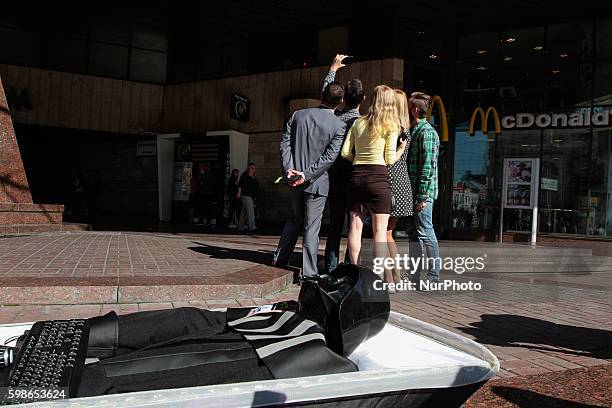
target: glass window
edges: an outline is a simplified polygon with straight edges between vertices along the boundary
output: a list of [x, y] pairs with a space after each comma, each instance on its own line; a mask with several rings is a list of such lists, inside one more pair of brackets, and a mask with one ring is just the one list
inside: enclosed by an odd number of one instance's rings
[[419, 63], [435, 65], [442, 65], [447, 63], [446, 39], [425, 39], [423, 40], [419, 40], [414, 43], [412, 55], [413, 61]]
[[598, 20], [596, 24], [597, 29], [596, 36], [596, 42], [597, 58], [612, 58], [612, 18], [607, 18]]
[[594, 98], [594, 105], [612, 104], [612, 62], [597, 62], [595, 65], [595, 82], [593, 100]]
[[134, 80], [151, 82], [164, 83], [166, 76], [167, 54], [153, 51], [136, 49], [132, 49], [131, 54], [130, 75], [130, 79]]
[[[248, 59], [249, 69], [255, 71], [260, 71], [271, 70], [277, 67], [281, 67], [284, 63], [282, 55], [283, 46], [278, 44], [278, 39], [274, 39], [273, 37], [258, 37], [249, 42], [249, 50]], [[313, 59], [309, 59], [309, 55], [305, 53], [302, 56], [302, 63], [307, 64], [311, 63]]]
[[593, 157], [591, 171], [591, 182], [590, 201], [591, 209], [589, 227], [589, 235], [612, 237], [612, 128], [608, 128], [595, 131], [593, 137]]
[[107, 26], [101, 25], [94, 25], [91, 29], [91, 38], [94, 40], [120, 45], [129, 45], [130, 34], [128, 29], [120, 27]]
[[[351, 54], [356, 56], [361, 60], [375, 59], [394, 55], [395, 45], [393, 40], [394, 20], [390, 19], [373, 19], [368, 16], [358, 16], [359, 13], [354, 13], [351, 19], [352, 21], [349, 30], [349, 46]], [[409, 46], [412, 40], [413, 26], [400, 33], [403, 42], [402, 46]], [[409, 51], [407, 55], [413, 55]]]
[[179, 32], [172, 36], [172, 41], [168, 57], [169, 58], [168, 63], [169, 67], [168, 72], [168, 80], [171, 82], [178, 82], [193, 81], [195, 78], [195, 65], [196, 57], [193, 50], [196, 49], [195, 39], [185, 33]]
[[464, 36], [459, 39], [459, 56], [457, 62], [457, 90], [461, 98], [458, 109], [458, 116], [466, 122], [473, 109], [479, 106], [487, 106], [495, 103], [495, 94], [498, 79], [496, 74], [499, 54], [499, 33], [487, 33]]
[[430, 95], [440, 95], [446, 102], [447, 90], [447, 73], [445, 69], [434, 67], [416, 66], [414, 69], [414, 84], [410, 87], [416, 91], [424, 92]]
[[593, 26], [592, 22], [575, 22], [563, 24], [553, 25], [548, 27], [547, 36], [547, 49], [550, 60], [552, 64], [570, 61], [582, 61], [591, 59], [592, 55], [593, 41]]
[[478, 66], [483, 66], [491, 68], [495, 66], [498, 62], [499, 51], [500, 47], [499, 42], [499, 33], [496, 32], [492, 33], [487, 33], [464, 36], [459, 39], [458, 54], [459, 62], [476, 61]]
[[128, 52], [128, 48], [126, 47], [112, 45], [92, 42], [90, 46], [90, 70], [92, 74], [97, 75], [119, 78], [127, 78]]
[[197, 71], [196, 73], [197, 79], [204, 79], [219, 76], [222, 72], [222, 51], [220, 47], [210, 46], [203, 46], [201, 52], [197, 57]]
[[[541, 130], [526, 130], [524, 131], [505, 131], [497, 137], [496, 154], [497, 159], [494, 166], [495, 181], [492, 185], [496, 186], [494, 192], [495, 196], [493, 200], [496, 203], [501, 203], [503, 164], [504, 158], [540, 158], [541, 143]], [[531, 231], [531, 225], [532, 211], [520, 209], [504, 209], [504, 231], [517, 231], [526, 232]], [[496, 219], [495, 225], [498, 225], [500, 219]]]
[[166, 52], [168, 47], [168, 42], [167, 38], [165, 34], [161, 32], [150, 31], [142, 29], [138, 29], [133, 32], [132, 39], [132, 46], [146, 49], [159, 51]]
[[474, 34], [462, 36], [459, 40], [459, 59], [463, 61], [464, 60], [475, 59], [489, 61], [492, 63], [496, 63], [499, 55], [499, 33], [495, 32], [493, 33]]
[[501, 48], [500, 63], [504, 66], [508, 67], [525, 66], [534, 66], [543, 65], [545, 53], [544, 34], [544, 27], [537, 27], [535, 28], [530, 28], [503, 32], [501, 38]]
[[542, 109], [545, 103], [545, 78], [542, 66], [528, 67], [523, 67], [519, 68], [506, 66], [500, 71], [499, 76], [500, 111], [507, 112], [528, 111], [536, 111]]
[[459, 57], [457, 63], [457, 91], [460, 96], [459, 103], [455, 112], [460, 121], [467, 121], [473, 110], [479, 106], [487, 107], [496, 103], [496, 92], [498, 85], [498, 77], [497, 72], [499, 49], [499, 33], [486, 33], [461, 37], [459, 43]]
[[589, 215], [591, 206], [589, 194], [589, 180], [591, 156], [591, 133], [589, 129], [575, 129], [571, 130], [545, 130], [541, 166], [541, 178], [543, 186], [540, 191], [539, 203], [540, 207], [540, 232], [587, 235]]
[[557, 108], [567, 108], [577, 106], [589, 106], [591, 103], [591, 95], [593, 84], [593, 70], [592, 63], [574, 63], [570, 61], [564, 61], [548, 67], [545, 73], [546, 83], [546, 103], [548, 107]]
[[244, 73], [247, 69], [248, 57], [248, 46], [244, 43], [237, 43], [235, 44], [228, 44], [224, 47], [223, 54], [223, 72], [228, 75]]
[[67, 38], [62, 36], [54, 35], [45, 35], [41, 40], [41, 65], [47, 68], [65, 71], [80, 72], [86, 72], [88, 64], [88, 54], [87, 41], [82, 39]]
[[468, 134], [466, 123], [457, 127], [455, 135], [454, 166], [453, 178], [451, 227], [458, 229], [484, 229], [495, 228], [493, 221], [493, 209], [490, 196], [492, 177], [490, 173], [493, 168], [491, 161], [494, 157], [494, 138], [492, 132], [490, 136], [478, 130], [473, 136]]

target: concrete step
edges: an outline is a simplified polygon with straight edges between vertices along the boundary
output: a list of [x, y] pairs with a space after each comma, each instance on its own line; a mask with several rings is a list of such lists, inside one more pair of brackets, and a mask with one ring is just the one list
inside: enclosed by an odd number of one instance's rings
[[583, 256], [565, 257], [538, 256], [536, 257], [522, 257], [500, 256], [493, 256], [487, 255], [486, 259], [488, 263], [512, 263], [545, 264], [549, 263], [556, 264], [578, 264], [601, 265], [605, 265], [612, 266], [612, 257], [603, 257], [591, 256], [587, 257]]
[[497, 272], [512, 273], [572, 273], [595, 272], [607, 272], [612, 273], [612, 265], [599, 265], [577, 264], [535, 264], [517, 263], [493, 264], [485, 263], [485, 267], [482, 272], [497, 273]]
[[[492, 245], [467, 245], [463, 246], [449, 245], [445, 242], [440, 242], [440, 252], [448, 256], [483, 256], [485, 253], [487, 256], [538, 257], [547, 257], [545, 256], [556, 257], [563, 256], [568, 257], [577, 256], [588, 257], [592, 256], [592, 250], [584, 248], [556, 247], [540, 247], [532, 248], [528, 246], [496, 244]], [[408, 241], [404, 240], [396, 240], [399, 249], [408, 250]]]
[[70, 232], [87, 231], [91, 230], [91, 225], [87, 224], [69, 223], [52, 224], [0, 224], [0, 236], [7, 235], [32, 234], [54, 232]]
[[0, 293], [0, 305], [23, 304], [84, 304], [107, 303], [135, 303], [193, 301], [238, 298], [258, 298], [274, 294], [289, 287], [293, 281], [294, 272], [270, 267], [260, 266], [222, 277], [208, 276], [146, 276], [106, 277], [102, 276], [86, 277], [3, 277], [3, 287]]

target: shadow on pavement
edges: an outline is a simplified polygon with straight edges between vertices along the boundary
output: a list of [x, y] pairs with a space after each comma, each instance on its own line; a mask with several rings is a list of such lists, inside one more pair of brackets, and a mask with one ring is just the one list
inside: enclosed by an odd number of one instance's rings
[[601, 359], [612, 359], [612, 332], [606, 330], [561, 324], [557, 324], [549, 321], [529, 317], [514, 315], [481, 315], [481, 322], [471, 323], [471, 327], [458, 327], [465, 333], [474, 336], [475, 341], [498, 346], [519, 346], [534, 350], [553, 351]]
[[522, 408], [545, 408], [549, 407], [562, 408], [588, 408], [603, 407], [603, 405], [593, 405], [576, 402], [549, 396], [528, 390], [510, 387], [494, 386], [491, 388], [492, 392], [510, 402]]
[[199, 245], [196, 247], [189, 247], [190, 250], [207, 255], [216, 259], [222, 259], [241, 260], [266, 265], [271, 265], [273, 255], [273, 251], [259, 250], [237, 249], [211, 245], [195, 242], [192, 243]]
[[[192, 243], [199, 245], [196, 247], [189, 247], [190, 250], [203, 254], [208, 255], [213, 258], [218, 259], [239, 260], [257, 263], [263, 265], [271, 266], [274, 251], [258, 250], [238, 249], [216, 246], [195, 242]], [[283, 267], [277, 266], [277, 268], [293, 272], [293, 283], [295, 284], [299, 283], [299, 273], [301, 266], [301, 256], [297, 257], [294, 251], [294, 259], [299, 258], [299, 262], [292, 262], [292, 265]]]

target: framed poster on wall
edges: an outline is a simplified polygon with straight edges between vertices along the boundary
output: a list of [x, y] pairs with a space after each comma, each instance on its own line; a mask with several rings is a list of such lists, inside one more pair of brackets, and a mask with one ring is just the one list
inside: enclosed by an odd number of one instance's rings
[[504, 158], [503, 178], [502, 205], [505, 208], [520, 209], [532, 209], [537, 206], [539, 171], [539, 158]]
[[173, 196], [173, 200], [178, 201], [188, 201], [190, 196], [191, 190], [192, 169], [193, 165], [191, 162], [174, 162], [174, 177]]
[[539, 175], [540, 165], [539, 158], [505, 158], [503, 162], [503, 180], [502, 199], [500, 217], [499, 242], [503, 242], [503, 229], [504, 209], [532, 209], [531, 244], [535, 245], [537, 237], [538, 215]]

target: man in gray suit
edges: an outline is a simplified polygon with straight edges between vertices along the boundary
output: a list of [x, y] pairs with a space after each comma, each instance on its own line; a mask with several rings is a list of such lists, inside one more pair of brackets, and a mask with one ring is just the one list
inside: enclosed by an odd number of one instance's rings
[[291, 216], [285, 225], [272, 262], [276, 266], [286, 266], [293, 252], [299, 235], [303, 229], [303, 263], [302, 276], [309, 277], [318, 275], [317, 260], [319, 238], [322, 216], [329, 190], [329, 179], [327, 171], [339, 154], [346, 129], [346, 124], [335, 116], [334, 111], [343, 101], [344, 91], [343, 83], [332, 82], [324, 88], [320, 107], [299, 110], [294, 113], [288, 122], [280, 144], [281, 163], [284, 174], [289, 178], [296, 178], [290, 184], [290, 196]]

